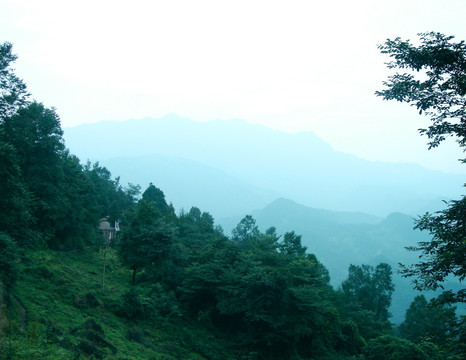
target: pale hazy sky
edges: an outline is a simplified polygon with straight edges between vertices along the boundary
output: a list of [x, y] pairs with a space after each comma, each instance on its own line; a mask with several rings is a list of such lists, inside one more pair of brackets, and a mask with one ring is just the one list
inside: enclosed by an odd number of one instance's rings
[[387, 103], [373, 95], [389, 73], [384, 64], [388, 59], [378, 53], [377, 45], [389, 38], [415, 39], [418, 32], [436, 31], [455, 36], [457, 41], [466, 40], [466, 0], [402, 0], [266, 1], [144, 0], [119, 1], [79, 0], [3, 0], [0, 4], [0, 42], [11, 41], [19, 58], [15, 65], [17, 74], [24, 79], [34, 98], [57, 109], [64, 127], [104, 120], [122, 120], [162, 116], [170, 112], [199, 121], [236, 118], [290, 132], [313, 131], [337, 149], [371, 160], [414, 162], [433, 168], [466, 173], [466, 167], [455, 160], [462, 155], [453, 141], [427, 153], [426, 140], [418, 135], [417, 128], [428, 126], [429, 122], [406, 104]]

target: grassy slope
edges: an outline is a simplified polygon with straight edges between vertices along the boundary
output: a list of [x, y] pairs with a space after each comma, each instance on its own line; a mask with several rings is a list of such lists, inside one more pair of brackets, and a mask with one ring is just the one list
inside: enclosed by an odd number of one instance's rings
[[[26, 251], [22, 258], [23, 273], [15, 289], [16, 301], [13, 305], [16, 328], [15, 333], [20, 334], [16, 342], [18, 348], [23, 350], [27, 347], [37, 348], [37, 359], [40, 351], [51, 354], [43, 359], [70, 358], [82, 352], [79, 345], [86, 333], [85, 325], [87, 320], [92, 319], [103, 329], [102, 337], [106, 342], [98, 346], [107, 359], [236, 359], [233, 349], [234, 345], [209, 331], [199, 321], [186, 319], [181, 314], [164, 316], [150, 314], [143, 320], [136, 322], [115, 315], [123, 295], [128, 290], [131, 273], [120, 265], [114, 252], [110, 251], [107, 257], [107, 267], [105, 283], [105, 292], [101, 290], [103, 255], [95, 250], [89, 249], [81, 252]], [[21, 332], [21, 307], [25, 310], [27, 328]], [[57, 344], [57, 350], [48, 350], [51, 343]]]

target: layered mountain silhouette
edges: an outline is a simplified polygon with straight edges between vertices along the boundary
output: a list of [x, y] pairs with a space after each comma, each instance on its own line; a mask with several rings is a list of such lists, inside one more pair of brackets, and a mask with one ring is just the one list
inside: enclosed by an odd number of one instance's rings
[[[274, 201], [262, 209], [251, 212], [262, 232], [272, 226], [276, 227], [279, 235], [292, 230], [301, 235], [303, 244], [323, 262], [329, 269], [336, 285], [346, 278], [348, 268], [350, 264], [368, 264], [372, 265], [384, 262], [396, 265], [400, 262], [407, 264], [415, 263], [418, 255], [407, 251], [404, 247], [414, 245], [420, 241], [429, 241], [428, 233], [413, 230], [414, 220], [412, 216], [394, 212], [385, 218], [379, 218], [363, 213], [357, 213], [337, 212], [312, 208], [302, 205], [290, 200], [281, 198]], [[220, 223], [228, 235], [242, 217], [237, 217], [218, 219]]]
[[311, 131], [294, 134], [273, 130], [260, 125], [252, 125], [240, 120], [197, 122], [174, 115], [168, 115], [158, 119], [149, 118], [119, 122], [106, 121], [94, 124], [87, 124], [65, 129], [65, 141], [71, 151], [83, 160], [99, 161], [115, 174], [120, 175], [122, 181], [140, 184], [143, 188], [152, 182], [162, 189], [176, 208], [196, 206], [212, 213], [216, 218], [238, 214], [263, 207], [275, 198], [284, 197], [308, 206], [337, 211], [363, 212], [383, 217], [396, 211], [414, 215], [438, 209], [443, 205], [442, 201], [458, 197], [462, 192], [463, 176], [425, 169], [415, 164], [373, 162], [364, 160], [355, 156], [335, 151]]
[[120, 157], [103, 160], [100, 163], [110, 169], [113, 174], [121, 174], [121, 179], [123, 183], [129, 182], [135, 184], [141, 184], [143, 188], [152, 182], [164, 192], [166, 199], [178, 209], [188, 210], [194, 206], [211, 213], [217, 218], [232, 216], [248, 212], [252, 209], [262, 208], [278, 197], [278, 193], [253, 186], [213, 167], [191, 160], [184, 158], [154, 154], [145, 156], [129, 157]]
[[228, 235], [245, 214], [252, 214], [262, 230], [274, 225], [280, 234], [292, 230], [302, 235], [303, 243], [329, 269], [333, 284], [337, 286], [345, 279], [350, 264], [377, 264], [385, 261], [393, 266], [396, 287], [392, 309], [394, 322], [400, 322], [415, 293], [408, 281], [395, 273], [399, 262], [407, 264], [416, 262], [418, 254], [406, 251], [404, 247], [414, 245], [419, 241], [429, 240], [428, 234], [413, 230], [413, 216], [442, 209], [443, 200], [459, 198], [463, 191], [464, 176], [426, 169], [416, 164], [374, 162], [336, 151], [312, 132], [292, 134], [278, 131], [239, 120], [196, 122], [174, 115], [169, 115], [158, 119], [149, 118], [119, 122], [108, 121], [65, 129], [65, 141], [71, 152], [83, 160], [98, 161], [121, 179], [122, 184], [128, 182], [141, 185], [143, 190], [151, 182], [164, 191], [167, 199], [179, 210], [196, 206], [211, 213]]

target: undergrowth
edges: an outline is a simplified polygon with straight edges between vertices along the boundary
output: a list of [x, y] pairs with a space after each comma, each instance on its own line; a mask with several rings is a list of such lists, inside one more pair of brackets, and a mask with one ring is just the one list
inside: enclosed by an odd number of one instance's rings
[[191, 359], [195, 360], [252, 358], [238, 353], [233, 344], [220, 334], [215, 334], [199, 320], [186, 318], [176, 306], [173, 294], [167, 293], [159, 286], [144, 284], [134, 287], [130, 286], [131, 273], [119, 263], [116, 253], [110, 249], [108, 253], [104, 289], [102, 285], [103, 253], [93, 248], [89, 248], [82, 251], [61, 252], [49, 250], [23, 250], [20, 263], [22, 271], [13, 293], [11, 305], [1, 313], [6, 314], [2, 322], [2, 336], [0, 342], [0, 355], [2, 359], [106, 359], [135, 360], [139, 359], [160, 360]]

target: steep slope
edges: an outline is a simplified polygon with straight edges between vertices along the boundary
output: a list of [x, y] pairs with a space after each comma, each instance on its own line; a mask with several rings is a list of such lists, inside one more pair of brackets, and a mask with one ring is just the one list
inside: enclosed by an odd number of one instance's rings
[[[443, 173], [426, 169], [414, 164], [395, 164], [365, 161], [354, 156], [334, 151], [329, 145], [310, 132], [290, 134], [247, 123], [240, 120], [197, 122], [171, 115], [158, 119], [146, 119], [121, 122], [104, 122], [65, 129], [65, 141], [70, 150], [82, 159], [103, 160], [120, 156], [133, 157], [155, 154], [179, 157], [196, 161], [219, 170], [255, 187], [265, 189], [312, 207], [343, 211], [358, 211], [384, 216], [395, 211], [416, 215], [427, 210], [437, 210], [442, 204], [441, 199], [455, 198], [462, 192], [463, 176]], [[120, 167], [118, 172], [124, 177], [130, 172]], [[213, 197], [224, 196], [219, 193], [212, 193]], [[228, 187], [218, 186], [229, 192]]]
[[[29, 359], [112, 359], [116, 360], [165, 359], [237, 359], [236, 349], [237, 345], [220, 332], [214, 333], [199, 321], [192, 321], [176, 312], [172, 314], [157, 314], [159, 310], [144, 303], [126, 305], [125, 296], [132, 290], [151, 295], [156, 287], [145, 284], [131, 288], [129, 270], [121, 265], [114, 250], [110, 249], [106, 257], [107, 267], [105, 282], [106, 286], [102, 289], [102, 276], [103, 254], [98, 248], [89, 248], [81, 251], [65, 252], [25, 249], [21, 262], [23, 272], [15, 288], [14, 298], [17, 303], [9, 313], [14, 322], [21, 322], [21, 308], [25, 313], [25, 330], [18, 331], [13, 324], [13, 334], [10, 338], [1, 323], [0, 358]], [[124, 314], [125, 309], [140, 306], [145, 308], [145, 318], [134, 319]], [[161, 303], [167, 300], [161, 297]]]

